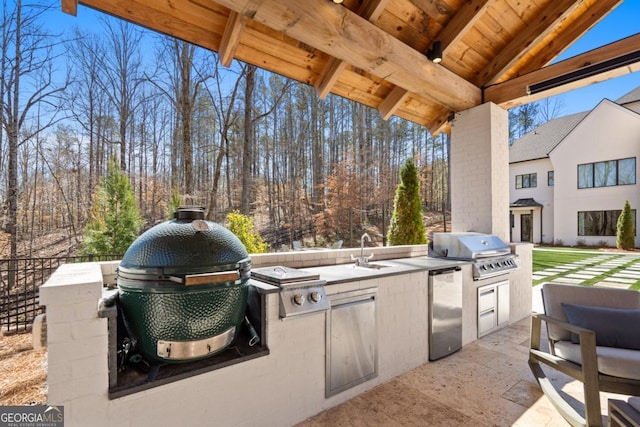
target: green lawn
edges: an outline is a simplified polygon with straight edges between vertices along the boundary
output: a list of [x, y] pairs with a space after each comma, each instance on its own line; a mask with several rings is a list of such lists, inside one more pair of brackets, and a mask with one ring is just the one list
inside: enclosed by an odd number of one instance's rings
[[[571, 273], [578, 273], [587, 266], [599, 263], [595, 258], [602, 255], [607, 255], [606, 253], [588, 249], [562, 248], [534, 248], [533, 255], [533, 272], [535, 272], [568, 264], [578, 261], [588, 260], [594, 258], [593, 263], [588, 263], [570, 270], [533, 281], [534, 285], [553, 280]], [[636, 262], [640, 260], [640, 256], [637, 260], [632, 260], [627, 263], [591, 279], [584, 280], [580, 285], [590, 286], [595, 284]], [[640, 290], [640, 279], [634, 283], [630, 285], [630, 289]], [[611, 260], [623, 257], [623, 254], [612, 254]]]
[[569, 252], [562, 250], [558, 251], [554, 250], [534, 250], [533, 255], [533, 270], [534, 272], [546, 269], [556, 267], [560, 265], [566, 264], [591, 258], [598, 256], [598, 254], [591, 252], [587, 253], [579, 252]]

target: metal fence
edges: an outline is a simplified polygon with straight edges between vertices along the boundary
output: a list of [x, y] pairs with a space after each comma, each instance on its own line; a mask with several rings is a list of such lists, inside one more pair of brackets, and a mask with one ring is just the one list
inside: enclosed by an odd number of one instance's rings
[[39, 303], [39, 289], [60, 265], [67, 263], [116, 260], [120, 259], [122, 255], [91, 255], [89, 256], [45, 258], [0, 259], [0, 331], [13, 333], [29, 331], [34, 318], [39, 314], [44, 312], [44, 308]]

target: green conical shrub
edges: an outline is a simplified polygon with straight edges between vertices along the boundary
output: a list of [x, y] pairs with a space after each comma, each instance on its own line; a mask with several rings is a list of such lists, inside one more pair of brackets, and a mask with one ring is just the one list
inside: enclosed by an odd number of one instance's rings
[[400, 175], [401, 181], [397, 187], [394, 199], [394, 209], [387, 237], [388, 245], [393, 246], [400, 245], [427, 244], [427, 239], [422, 214], [420, 194], [420, 186], [418, 178], [418, 171], [412, 159], [408, 159], [400, 171]]
[[114, 158], [109, 161], [106, 175], [97, 187], [90, 213], [89, 221], [85, 228], [81, 251], [82, 255], [104, 255], [108, 254], [121, 255], [125, 253], [128, 248], [138, 236], [143, 222], [140, 212], [136, 204], [133, 188], [125, 172], [120, 169], [118, 161]]
[[617, 222], [617, 233], [616, 244], [617, 248], [627, 250], [635, 248], [635, 232], [632, 217], [630, 205], [627, 199]]

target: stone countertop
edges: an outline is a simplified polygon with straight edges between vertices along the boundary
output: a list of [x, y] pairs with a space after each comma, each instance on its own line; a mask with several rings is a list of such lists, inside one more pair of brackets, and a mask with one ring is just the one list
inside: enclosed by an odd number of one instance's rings
[[469, 263], [466, 261], [458, 261], [442, 259], [425, 256], [418, 257], [397, 259], [387, 259], [379, 261], [372, 260], [370, 264], [380, 267], [378, 268], [355, 266], [354, 263], [317, 267], [304, 267], [303, 270], [319, 274], [321, 279], [327, 281], [327, 285], [332, 285], [375, 278], [378, 278], [411, 273], [419, 271], [424, 271], [459, 266]]

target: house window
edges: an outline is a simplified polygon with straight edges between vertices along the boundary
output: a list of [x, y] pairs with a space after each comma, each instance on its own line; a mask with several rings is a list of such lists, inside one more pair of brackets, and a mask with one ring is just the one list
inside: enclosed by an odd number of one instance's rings
[[[611, 210], [607, 211], [586, 211], [578, 212], [578, 236], [616, 236], [616, 231], [617, 221], [622, 211], [620, 210]], [[631, 209], [632, 220], [634, 227], [634, 234], [635, 236], [636, 213], [636, 209]]]
[[532, 188], [537, 187], [537, 176], [536, 172], [531, 174], [516, 175], [516, 189], [527, 188]]
[[547, 175], [548, 181], [548, 186], [554, 186], [554, 171], [548, 171]]
[[628, 158], [624, 159], [614, 160], [592, 163], [578, 165], [578, 189], [624, 185], [631, 185], [636, 183], [636, 158]]

